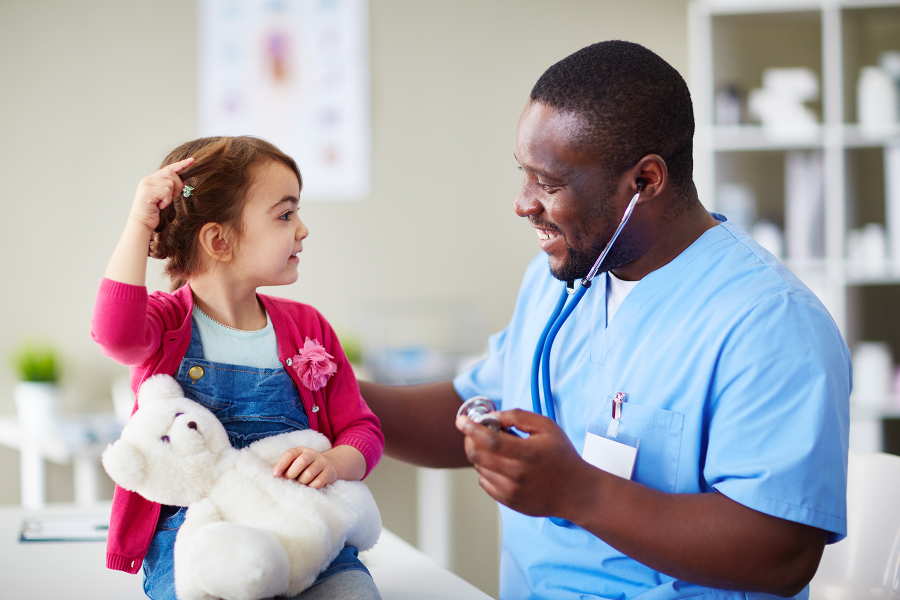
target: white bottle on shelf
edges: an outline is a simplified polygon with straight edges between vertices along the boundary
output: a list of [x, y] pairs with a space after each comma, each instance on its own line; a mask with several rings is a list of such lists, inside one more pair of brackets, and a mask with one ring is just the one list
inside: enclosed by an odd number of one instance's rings
[[885, 200], [885, 208], [888, 249], [895, 271], [900, 271], [900, 142], [888, 145], [884, 147]]
[[812, 152], [795, 151], [786, 153], [785, 160], [785, 223], [788, 260], [804, 261], [824, 257], [824, 219], [823, 160], [822, 153], [818, 151]]
[[861, 133], [868, 137], [878, 137], [886, 135], [893, 128], [897, 126], [899, 100], [897, 86], [893, 78], [879, 66], [866, 66], [861, 69], [857, 87], [857, 97], [858, 117]]

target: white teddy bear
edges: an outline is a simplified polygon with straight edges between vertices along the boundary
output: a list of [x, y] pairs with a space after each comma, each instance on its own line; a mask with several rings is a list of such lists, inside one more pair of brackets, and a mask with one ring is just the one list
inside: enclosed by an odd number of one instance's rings
[[296, 431], [262, 439], [239, 451], [231, 446], [225, 430], [214, 414], [199, 404], [184, 397], [180, 384], [166, 374], [147, 378], [139, 390], [138, 409], [122, 431], [121, 438], [103, 452], [102, 465], [117, 484], [152, 501], [189, 508], [174, 547], [175, 590], [180, 600], [253, 600], [279, 595], [292, 596], [308, 588], [347, 543], [364, 550], [373, 546], [381, 533], [381, 518], [371, 494], [363, 483], [339, 480], [318, 490], [288, 479], [272, 477], [272, 467], [287, 449], [302, 446], [322, 452], [332, 447], [325, 436], [312, 430]]

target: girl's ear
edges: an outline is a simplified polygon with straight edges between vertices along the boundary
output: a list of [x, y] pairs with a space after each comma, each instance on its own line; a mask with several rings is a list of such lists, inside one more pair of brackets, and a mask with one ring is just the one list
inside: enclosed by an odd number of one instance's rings
[[230, 230], [221, 224], [215, 223], [207, 223], [202, 228], [199, 234], [199, 242], [206, 254], [216, 262], [223, 262], [231, 260], [234, 254], [233, 244], [229, 240], [229, 236]]

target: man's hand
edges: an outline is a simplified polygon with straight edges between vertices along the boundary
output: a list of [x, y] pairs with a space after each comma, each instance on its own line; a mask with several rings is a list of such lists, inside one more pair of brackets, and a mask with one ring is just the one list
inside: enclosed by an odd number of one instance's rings
[[563, 431], [552, 420], [526, 411], [513, 410], [493, 413], [504, 427], [512, 426], [531, 435], [526, 439], [491, 430], [459, 416], [455, 425], [465, 434], [465, 453], [480, 475], [480, 484], [491, 497], [514, 510], [532, 516], [557, 516], [576, 524], [637, 561], [673, 577], [714, 588], [755, 591], [786, 596], [798, 594], [814, 575], [828, 534], [820, 529], [757, 512], [718, 493], [668, 494], [602, 471], [583, 461]]
[[553, 420], [530, 412], [515, 409], [491, 414], [497, 417], [502, 427], [512, 427], [529, 434], [528, 439], [497, 432], [475, 423], [465, 416], [457, 417], [456, 427], [466, 435], [465, 442], [466, 455], [480, 475], [479, 484], [492, 498], [516, 511], [533, 516], [561, 516], [565, 512], [563, 504], [578, 497], [579, 473], [592, 468], [580, 456], [566, 435]]

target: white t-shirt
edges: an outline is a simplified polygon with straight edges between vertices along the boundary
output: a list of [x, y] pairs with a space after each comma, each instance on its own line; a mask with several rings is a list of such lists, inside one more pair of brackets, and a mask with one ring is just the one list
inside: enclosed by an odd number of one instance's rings
[[267, 313], [267, 324], [263, 329], [252, 331], [239, 330], [224, 326], [211, 318], [194, 305], [192, 315], [197, 326], [203, 348], [204, 357], [207, 361], [265, 369], [277, 369], [282, 367], [278, 354], [277, 339], [271, 321]]
[[625, 298], [634, 288], [640, 281], [629, 281], [618, 279], [611, 271], [607, 273], [607, 327]]

